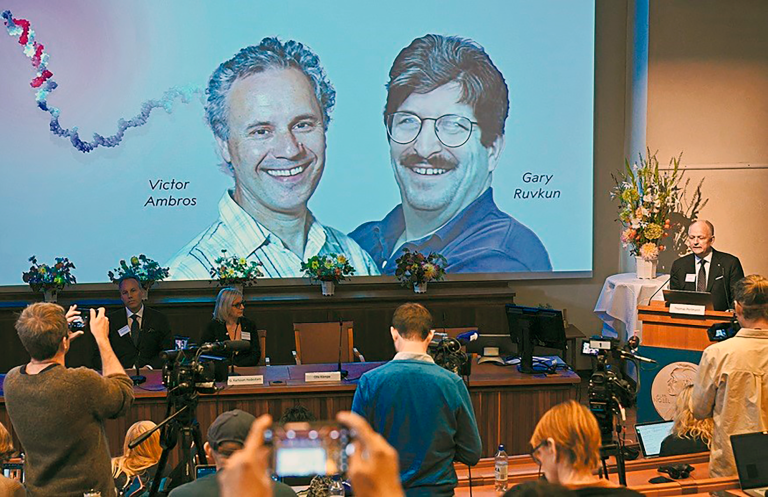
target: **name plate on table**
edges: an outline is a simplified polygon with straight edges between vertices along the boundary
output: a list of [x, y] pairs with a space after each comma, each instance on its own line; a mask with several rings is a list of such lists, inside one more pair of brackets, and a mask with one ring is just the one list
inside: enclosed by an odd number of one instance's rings
[[264, 385], [264, 379], [263, 375], [242, 375], [240, 376], [229, 376], [227, 382], [228, 386], [253, 385]]
[[340, 371], [334, 371], [332, 372], [311, 372], [305, 373], [305, 382], [339, 382], [342, 380]]
[[695, 315], [704, 316], [705, 314], [706, 307], [703, 305], [688, 304], [670, 303], [669, 308], [669, 312], [672, 314], [680, 314]]

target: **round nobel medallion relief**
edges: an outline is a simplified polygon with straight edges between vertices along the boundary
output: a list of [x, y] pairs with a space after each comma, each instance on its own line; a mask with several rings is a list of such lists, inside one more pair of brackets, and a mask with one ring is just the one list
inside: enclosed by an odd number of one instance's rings
[[674, 362], [662, 368], [658, 373], [654, 379], [651, 388], [651, 398], [654, 406], [660, 416], [666, 420], [671, 420], [674, 416], [677, 397], [681, 390], [694, 382], [696, 376], [698, 365], [688, 362]]

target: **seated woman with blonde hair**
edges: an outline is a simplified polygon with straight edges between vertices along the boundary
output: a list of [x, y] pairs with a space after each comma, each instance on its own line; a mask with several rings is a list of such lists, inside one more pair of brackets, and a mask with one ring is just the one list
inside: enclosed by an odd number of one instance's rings
[[[13, 479], [6, 477], [0, 472], [0, 496], [7, 497], [24, 497], [27, 493], [21, 483]], [[0, 466], [9, 460], [14, 453], [14, 449], [11, 437], [4, 425], [0, 422]]]
[[592, 413], [584, 406], [571, 400], [551, 408], [538, 422], [530, 441], [533, 448], [531, 454], [535, 462], [539, 464], [548, 482], [561, 485], [574, 491], [577, 496], [638, 496], [642, 494], [597, 476], [595, 472], [600, 462], [601, 435], [597, 421]]
[[[232, 340], [244, 340], [250, 342], [250, 346], [247, 351], [235, 352], [230, 357], [230, 361], [237, 367], [258, 365], [261, 357], [261, 353], [256, 326], [254, 322], [244, 316], [245, 302], [242, 293], [235, 288], [227, 287], [221, 289], [217, 297], [212, 321], [208, 324], [201, 337], [201, 343], [220, 342]], [[227, 355], [215, 353], [210, 355]]]
[[693, 390], [693, 384], [689, 384], [681, 390], [677, 397], [674, 424], [671, 432], [662, 442], [659, 456], [666, 456], [692, 454], [709, 451], [714, 425], [712, 418], [697, 420], [693, 415], [691, 408], [691, 394]]
[[127, 495], [132, 495], [133, 491], [129, 494], [127, 490], [136, 488], [134, 483], [137, 477], [141, 483], [140, 488], [149, 489], [150, 483], [154, 477], [162, 452], [160, 444], [160, 430], [155, 431], [148, 439], [132, 449], [128, 447], [129, 443], [157, 426], [153, 421], [140, 421], [133, 424], [127, 431], [123, 448], [123, 455], [112, 459], [112, 468], [115, 485], [120, 496]]

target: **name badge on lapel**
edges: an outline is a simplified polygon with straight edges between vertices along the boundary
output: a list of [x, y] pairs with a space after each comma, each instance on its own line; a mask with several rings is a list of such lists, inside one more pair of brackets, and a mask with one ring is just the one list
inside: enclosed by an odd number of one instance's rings
[[696, 281], [696, 275], [692, 273], [688, 274], [686, 274], [685, 281], [687, 283], [695, 283]]
[[250, 341], [251, 339], [251, 332], [247, 331], [242, 331], [241, 334], [241, 339]]
[[121, 328], [118, 331], [119, 336], [122, 337], [129, 333], [130, 333], [130, 327], [127, 325], [126, 325]]

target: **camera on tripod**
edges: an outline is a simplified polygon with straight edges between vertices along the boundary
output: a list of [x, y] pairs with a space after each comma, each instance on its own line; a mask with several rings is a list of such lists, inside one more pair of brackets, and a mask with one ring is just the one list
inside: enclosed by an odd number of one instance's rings
[[163, 383], [170, 395], [180, 396], [196, 393], [215, 393], [216, 368], [215, 361], [201, 358], [201, 348], [189, 348], [163, 352], [161, 355], [165, 360], [162, 377]]
[[468, 355], [462, 351], [462, 345], [457, 339], [451, 338], [444, 334], [435, 333], [435, 336], [428, 346], [428, 354], [432, 357], [436, 364], [444, 368], [461, 376], [467, 376], [471, 374], [471, 362]]
[[[615, 457], [620, 484], [626, 485], [625, 448], [622, 434], [626, 420], [626, 409], [634, 406], [637, 394], [637, 384], [624, 376], [627, 361], [632, 360], [638, 368], [640, 362], [653, 363], [657, 361], [633, 354], [640, 344], [639, 338], [632, 336], [623, 348], [616, 339], [598, 337], [590, 339], [589, 344], [584, 344], [582, 354], [595, 356], [594, 367], [588, 386], [589, 408], [597, 420], [601, 435], [601, 444], [602, 474], [608, 475], [606, 461], [611, 456]], [[617, 414], [619, 419], [614, 421]]]
[[[596, 356], [595, 366], [589, 381], [588, 389], [589, 407], [597, 419], [604, 444], [612, 441], [613, 427], [613, 414], [634, 405], [637, 392], [634, 384], [624, 378], [621, 372], [625, 367], [625, 357], [626, 351], [620, 348], [617, 340], [601, 338], [589, 340], [590, 355]], [[609, 364], [609, 358], [615, 359], [614, 364]]]

